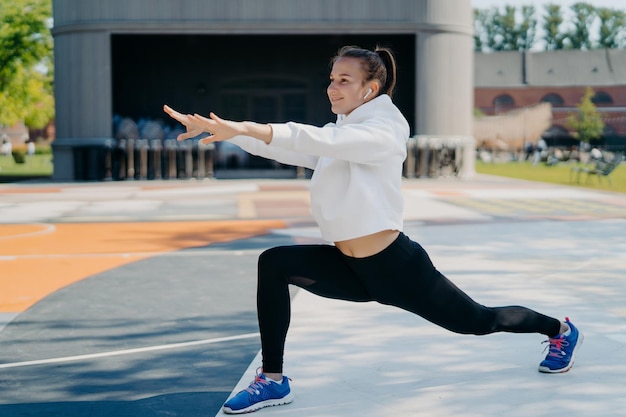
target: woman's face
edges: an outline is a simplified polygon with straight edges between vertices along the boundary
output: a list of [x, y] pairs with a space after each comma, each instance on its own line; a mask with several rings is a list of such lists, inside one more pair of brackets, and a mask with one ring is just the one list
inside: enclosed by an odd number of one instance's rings
[[[358, 59], [349, 57], [341, 57], [333, 65], [330, 75], [330, 83], [327, 89], [327, 93], [331, 106], [332, 112], [337, 115], [342, 114], [347, 115], [366, 101], [364, 97], [367, 93], [368, 88], [364, 78], [364, 74], [362, 70]], [[368, 98], [374, 97], [371, 93]]]

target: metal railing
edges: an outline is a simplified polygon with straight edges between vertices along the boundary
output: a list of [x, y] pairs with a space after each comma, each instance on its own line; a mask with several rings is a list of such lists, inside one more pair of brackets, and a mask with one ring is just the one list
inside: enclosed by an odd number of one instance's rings
[[106, 143], [105, 180], [150, 180], [192, 178], [202, 179], [214, 177], [214, 144], [201, 144], [197, 141], [189, 141], [179, 142], [174, 139], [159, 140], [137, 139], [122, 139], [118, 141], [111, 140]]
[[[104, 180], [158, 180], [165, 179], [214, 178], [215, 172], [216, 148], [214, 144], [203, 145], [196, 141], [187, 141], [179, 142], [174, 139], [160, 140], [136, 139], [122, 139], [118, 141], [112, 139], [105, 142]], [[475, 141], [472, 137], [454, 136], [436, 136], [416, 135], [407, 141], [407, 158], [404, 164], [403, 174], [407, 178], [434, 178], [444, 176], [453, 176], [464, 177], [474, 174]], [[296, 177], [303, 178], [304, 174], [301, 168], [296, 171]]]
[[476, 142], [473, 137], [465, 136], [439, 136], [417, 135], [410, 138], [407, 144], [407, 157], [404, 167], [404, 177], [413, 178], [451, 176], [466, 177], [474, 174]]

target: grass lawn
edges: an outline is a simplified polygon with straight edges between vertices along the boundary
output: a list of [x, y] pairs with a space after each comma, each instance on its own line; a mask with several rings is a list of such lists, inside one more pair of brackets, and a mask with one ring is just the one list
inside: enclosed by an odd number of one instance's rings
[[53, 171], [52, 154], [36, 154], [38, 155], [27, 156], [25, 163], [17, 164], [14, 160], [12, 156], [0, 155], [0, 180], [4, 177], [14, 178], [25, 177], [23, 178], [34, 177], [43, 177], [52, 175]]
[[605, 176], [599, 178], [595, 175], [591, 175], [588, 182], [586, 174], [582, 173], [580, 177], [580, 183], [575, 183], [576, 177], [572, 178], [573, 182], [570, 182], [570, 173], [571, 167], [576, 165], [566, 163], [562, 163], [552, 166], [548, 166], [542, 163], [535, 165], [529, 162], [484, 163], [478, 160], [476, 162], [476, 173], [508, 177], [518, 179], [552, 183], [571, 186], [578, 186], [598, 190], [605, 190], [626, 193], [626, 162], [624, 162], [610, 174], [611, 186]]

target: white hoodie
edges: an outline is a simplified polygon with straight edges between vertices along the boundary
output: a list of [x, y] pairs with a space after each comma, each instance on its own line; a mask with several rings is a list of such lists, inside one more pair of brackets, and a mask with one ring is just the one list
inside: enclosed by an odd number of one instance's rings
[[367, 235], [389, 229], [402, 231], [403, 225], [403, 211], [404, 205], [401, 189], [403, 161], [406, 157], [406, 145], [410, 132], [408, 122], [387, 95], [382, 95], [354, 109], [348, 116], [339, 115], [336, 122], [320, 127], [296, 123], [272, 124], [273, 136], [269, 145], [257, 139], [245, 136], [238, 136], [229, 140], [250, 153], [291, 165], [306, 167], [314, 170], [310, 188], [312, 213], [320, 228], [323, 238], [330, 242], [342, 241]]

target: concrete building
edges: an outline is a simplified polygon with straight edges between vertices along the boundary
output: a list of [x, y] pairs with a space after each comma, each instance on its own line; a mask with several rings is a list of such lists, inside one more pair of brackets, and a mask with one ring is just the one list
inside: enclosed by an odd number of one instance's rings
[[396, 52], [399, 74], [395, 100], [409, 121], [414, 135], [472, 137], [473, 83], [473, 27], [471, 0], [64, 0], [53, 0], [55, 56], [56, 137], [54, 145], [55, 181], [102, 180], [105, 148], [112, 146], [115, 118], [164, 120], [163, 103], [186, 112], [215, 112], [229, 118], [254, 120], [262, 122], [291, 120], [322, 125], [333, 118], [325, 97], [330, 57], [345, 43], [373, 48], [377, 43], [390, 47]]

